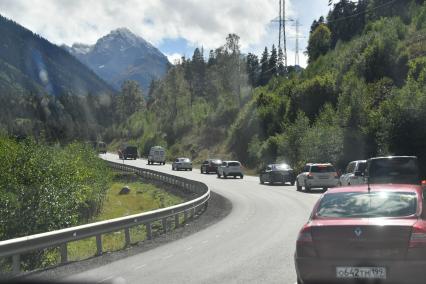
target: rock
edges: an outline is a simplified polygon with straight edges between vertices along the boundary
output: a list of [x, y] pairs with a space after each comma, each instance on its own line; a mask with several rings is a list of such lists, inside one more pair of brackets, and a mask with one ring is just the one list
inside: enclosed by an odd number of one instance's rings
[[127, 186], [125, 186], [120, 190], [119, 195], [123, 195], [131, 193], [130, 192], [130, 188]]

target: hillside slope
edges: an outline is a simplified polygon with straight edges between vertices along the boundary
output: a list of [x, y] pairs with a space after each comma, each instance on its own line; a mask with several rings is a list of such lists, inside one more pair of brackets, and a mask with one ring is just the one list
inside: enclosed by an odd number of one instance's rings
[[52, 95], [57, 95], [70, 93], [75, 95], [79, 95], [113, 93], [112, 88], [84, 65], [77, 60], [62, 49], [12, 21], [0, 16], [0, 58], [1, 62], [0, 67], [0, 93], [8, 92], [16, 90], [40, 93], [41, 89], [45, 93]]

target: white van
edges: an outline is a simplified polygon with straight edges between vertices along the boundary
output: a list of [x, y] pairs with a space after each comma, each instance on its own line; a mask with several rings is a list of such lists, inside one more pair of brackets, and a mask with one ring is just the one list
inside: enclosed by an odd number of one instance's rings
[[155, 163], [161, 164], [165, 165], [166, 157], [165, 150], [163, 147], [159, 146], [153, 146], [155, 147], [151, 147], [148, 157], [148, 165], [151, 165]]

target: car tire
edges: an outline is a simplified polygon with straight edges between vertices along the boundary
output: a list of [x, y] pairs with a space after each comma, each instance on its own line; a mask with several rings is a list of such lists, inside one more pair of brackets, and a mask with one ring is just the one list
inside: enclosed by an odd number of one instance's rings
[[260, 183], [263, 184], [264, 184], [264, 179], [263, 181], [262, 177], [260, 177]]
[[226, 173], [223, 173], [224, 180], [225, 179], [227, 179], [227, 177]]
[[220, 178], [221, 178], [221, 176], [218, 172], [217, 174], [217, 177]]
[[323, 187], [323, 191], [327, 191], [329, 189], [327, 187]]
[[240, 178], [243, 179], [244, 175], [240, 175]]
[[296, 183], [296, 190], [298, 191], [302, 191], [302, 185], [301, 187], [298, 181]]
[[305, 185], [305, 191], [310, 192], [311, 190], [311, 188], [310, 187]]

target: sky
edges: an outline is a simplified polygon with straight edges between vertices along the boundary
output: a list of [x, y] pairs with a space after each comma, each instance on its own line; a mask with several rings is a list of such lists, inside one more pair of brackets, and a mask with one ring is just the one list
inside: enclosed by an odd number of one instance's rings
[[[251, 52], [260, 56], [265, 46], [278, 45], [278, 24], [270, 21], [278, 16], [278, 0], [122, 0], [0, 0], [0, 14], [15, 21], [52, 42], [59, 45], [64, 44], [70, 45], [77, 43], [94, 44], [96, 40], [117, 28], [125, 27], [150, 42], [168, 56], [171, 62], [182, 56], [191, 57], [195, 47], [203, 47], [207, 57], [209, 49], [214, 49], [224, 44], [227, 34], [234, 33], [240, 35], [241, 50], [245, 53]], [[306, 48], [308, 34], [312, 21], [328, 13], [328, 0], [286, 0], [287, 16], [292, 19], [298, 19], [301, 25], [299, 33], [304, 37], [300, 39], [300, 65], [306, 66], [307, 57], [302, 53]], [[293, 65], [295, 61], [295, 28], [292, 22], [288, 22], [288, 64]]]

